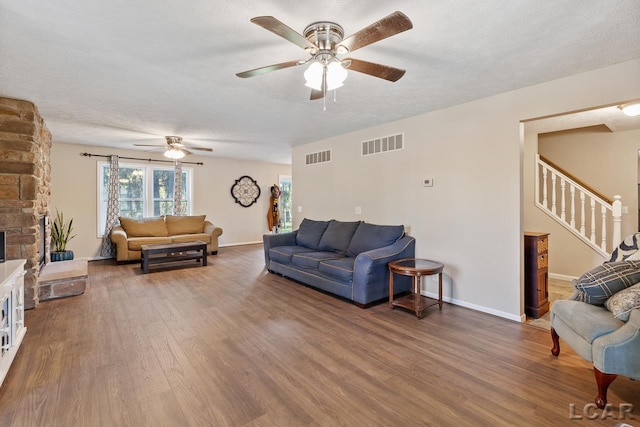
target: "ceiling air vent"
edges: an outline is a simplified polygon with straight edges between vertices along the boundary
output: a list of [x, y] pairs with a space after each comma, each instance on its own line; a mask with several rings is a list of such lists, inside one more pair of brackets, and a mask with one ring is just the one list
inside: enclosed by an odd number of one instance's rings
[[306, 158], [305, 163], [307, 165], [311, 165], [320, 163], [331, 162], [331, 149], [318, 152], [306, 154]]
[[404, 134], [400, 133], [402, 134], [393, 135], [362, 142], [362, 155], [364, 156], [398, 150], [404, 148]]

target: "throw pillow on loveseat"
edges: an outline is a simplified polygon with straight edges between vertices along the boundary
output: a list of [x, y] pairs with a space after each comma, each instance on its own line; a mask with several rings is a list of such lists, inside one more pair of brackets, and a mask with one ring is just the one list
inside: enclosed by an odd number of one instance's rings
[[183, 243], [197, 241], [204, 241], [207, 245], [207, 253], [217, 254], [218, 248], [218, 238], [222, 233], [222, 229], [205, 219], [205, 215], [183, 216], [166, 215], [161, 217], [135, 218], [119, 217], [120, 224], [113, 228], [111, 234], [111, 240], [116, 246], [116, 257], [119, 262], [138, 260], [141, 258], [141, 246], [148, 244]]

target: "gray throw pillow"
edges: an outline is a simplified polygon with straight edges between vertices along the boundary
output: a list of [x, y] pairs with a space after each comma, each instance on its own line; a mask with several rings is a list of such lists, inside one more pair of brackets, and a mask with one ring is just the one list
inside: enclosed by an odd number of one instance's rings
[[640, 282], [640, 261], [620, 261], [605, 263], [583, 274], [578, 280], [575, 287], [578, 292], [575, 299], [595, 305], [603, 305], [607, 299], [618, 292], [635, 284]]
[[330, 221], [317, 221], [304, 218], [300, 226], [296, 235], [296, 243], [301, 246], [307, 247], [312, 249], [317, 250], [320, 241]]
[[640, 284], [637, 284], [618, 292], [605, 301], [605, 307], [617, 318], [625, 322], [628, 321], [632, 309], [640, 309]]

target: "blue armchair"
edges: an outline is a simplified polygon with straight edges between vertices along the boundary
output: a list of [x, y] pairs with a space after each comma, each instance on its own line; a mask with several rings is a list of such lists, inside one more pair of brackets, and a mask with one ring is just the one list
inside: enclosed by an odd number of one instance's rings
[[636, 379], [640, 378], [640, 283], [640, 261], [628, 259], [621, 261], [609, 261], [584, 274], [574, 283], [575, 293], [570, 299], [557, 301], [552, 304], [551, 315], [551, 334], [553, 343], [552, 354], [558, 356], [560, 349], [559, 338], [561, 338], [580, 356], [593, 364], [598, 390], [595, 402], [599, 408], [604, 408], [607, 403], [607, 389], [619, 374]]

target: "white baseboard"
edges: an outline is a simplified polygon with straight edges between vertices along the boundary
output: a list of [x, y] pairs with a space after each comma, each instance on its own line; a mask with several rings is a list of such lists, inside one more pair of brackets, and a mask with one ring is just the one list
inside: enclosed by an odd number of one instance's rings
[[242, 242], [236, 243], [222, 244], [218, 246], [220, 247], [228, 247], [239, 246], [257, 244], [263, 244], [263, 241], [251, 241], [249, 242]]
[[[526, 318], [525, 314], [517, 315], [509, 313], [474, 304], [444, 296], [443, 297], [443, 301], [449, 303], [492, 315], [510, 320], [521, 323], [525, 322]], [[423, 295], [433, 299], [437, 299], [438, 297], [437, 293], [427, 292], [423, 290], [421, 293]]]
[[578, 277], [554, 273], [548, 273], [548, 277], [554, 279], [567, 281], [571, 281], [574, 279], [578, 279]]

